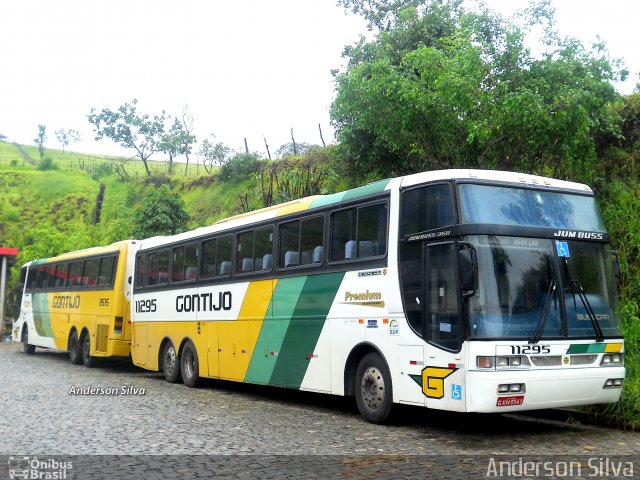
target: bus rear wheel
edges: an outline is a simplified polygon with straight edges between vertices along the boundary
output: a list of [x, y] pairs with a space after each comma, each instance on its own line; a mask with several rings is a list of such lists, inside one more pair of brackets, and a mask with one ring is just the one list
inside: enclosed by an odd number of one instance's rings
[[199, 379], [199, 364], [196, 350], [194, 346], [190, 341], [184, 345], [180, 357], [181, 373], [184, 384], [189, 387], [193, 387], [197, 386]]
[[82, 346], [81, 350], [82, 354], [82, 362], [85, 367], [91, 368], [95, 366], [95, 358], [90, 355], [90, 337], [89, 333], [85, 333], [82, 338]]
[[78, 338], [77, 332], [74, 330], [71, 335], [69, 339], [69, 359], [72, 364], [78, 365], [83, 362], [82, 354], [79, 343]]
[[181, 368], [180, 361], [175, 348], [172, 342], [168, 341], [164, 347], [162, 359], [162, 367], [166, 381], [170, 383], [178, 383], [181, 379]]
[[391, 411], [392, 403], [392, 389], [391, 378], [386, 364], [380, 355], [372, 352], [364, 356], [356, 369], [355, 390], [356, 402], [360, 413], [367, 421], [378, 424], [384, 423], [388, 418]]
[[23, 347], [23, 352], [27, 354], [33, 354], [35, 351], [36, 346], [34, 345], [29, 344], [28, 339], [28, 328], [26, 324], [25, 324], [22, 331], [21, 339]]

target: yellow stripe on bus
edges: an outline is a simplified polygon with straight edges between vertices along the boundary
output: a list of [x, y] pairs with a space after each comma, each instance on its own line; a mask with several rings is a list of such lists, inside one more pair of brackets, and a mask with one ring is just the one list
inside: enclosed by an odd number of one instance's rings
[[249, 283], [238, 317], [238, 321], [227, 322], [227, 321], [218, 322], [219, 358], [220, 378], [232, 380], [243, 381], [248, 370], [249, 364], [263, 323], [268, 310], [277, 280], [264, 280]]

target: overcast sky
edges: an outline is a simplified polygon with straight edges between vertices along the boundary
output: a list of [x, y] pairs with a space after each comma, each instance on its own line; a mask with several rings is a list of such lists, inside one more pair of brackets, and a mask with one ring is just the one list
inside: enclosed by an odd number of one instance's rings
[[[184, 104], [195, 118], [195, 132], [199, 141], [213, 133], [216, 139], [237, 150], [243, 149], [246, 136], [250, 150], [265, 154], [263, 134], [273, 153], [278, 146], [290, 141], [290, 130], [293, 126], [296, 141], [320, 144], [319, 123], [327, 142], [334, 140], [329, 118], [329, 108], [334, 95], [331, 69], [343, 67], [342, 48], [357, 41], [359, 33], [366, 33], [364, 22], [336, 5], [336, 0], [17, 0], [0, 2], [0, 43], [3, 65], [0, 81], [0, 132], [19, 143], [32, 144], [41, 123], [47, 126], [47, 147], [60, 148], [54, 132], [60, 128], [80, 130], [83, 141], [70, 147], [74, 150], [95, 153], [123, 153], [109, 140], [94, 141], [91, 126], [85, 118], [91, 108], [114, 108], [137, 97], [140, 111], [153, 114], [163, 110], [172, 115], [181, 115]], [[632, 92], [640, 67], [640, 55], [637, 20], [640, 16], [640, 2], [625, 0], [555, 0], [559, 30], [590, 44], [598, 34], [606, 41], [612, 56], [624, 58], [633, 78], [618, 89], [625, 93]], [[526, 6], [526, 0], [489, 0], [490, 5], [509, 15], [516, 7]]]

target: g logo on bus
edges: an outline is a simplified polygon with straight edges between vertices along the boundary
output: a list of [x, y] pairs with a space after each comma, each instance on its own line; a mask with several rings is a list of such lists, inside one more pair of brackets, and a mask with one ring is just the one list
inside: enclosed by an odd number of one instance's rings
[[425, 367], [422, 371], [422, 390], [426, 397], [436, 399], [442, 399], [444, 396], [444, 380], [456, 371], [459, 368], [431, 367]]

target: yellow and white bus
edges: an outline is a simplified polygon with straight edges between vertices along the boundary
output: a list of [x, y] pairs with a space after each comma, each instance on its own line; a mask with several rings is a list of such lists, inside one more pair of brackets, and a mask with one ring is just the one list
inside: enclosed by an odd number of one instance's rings
[[13, 341], [22, 341], [25, 353], [33, 353], [36, 347], [68, 351], [71, 363], [93, 366], [95, 357], [129, 356], [132, 331], [130, 313], [131, 284], [127, 280], [132, 275], [136, 245], [136, 241], [123, 241], [104, 247], [98, 247], [69, 253], [51, 258], [31, 261], [22, 267], [17, 288], [21, 294], [18, 303], [20, 312], [13, 329]]
[[360, 413], [371, 422], [385, 422], [394, 402], [460, 412], [502, 412], [618, 401], [624, 379], [624, 344], [616, 308], [617, 295], [609, 237], [600, 218], [592, 190], [586, 185], [516, 173], [472, 170], [427, 172], [383, 181], [333, 195], [306, 198], [246, 214], [189, 233], [143, 240], [137, 253], [131, 317], [133, 322], [132, 359], [137, 366], [163, 372], [168, 381], [194, 386], [201, 376], [356, 397]]

